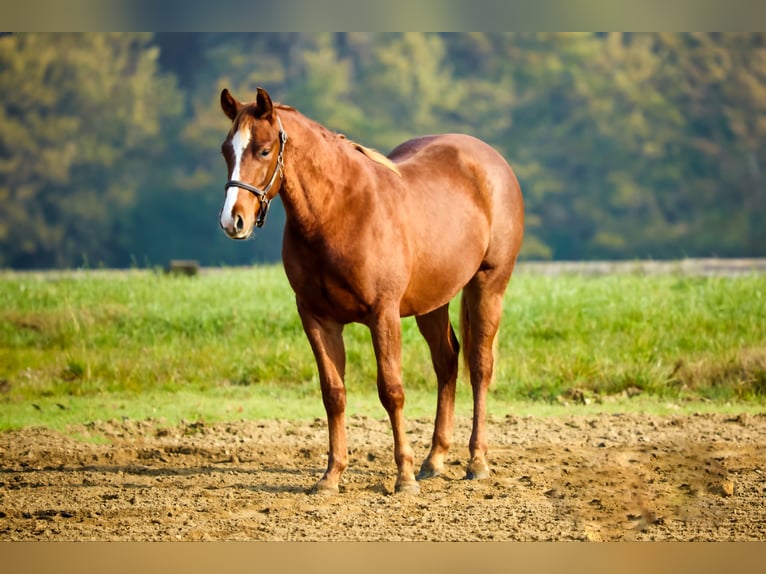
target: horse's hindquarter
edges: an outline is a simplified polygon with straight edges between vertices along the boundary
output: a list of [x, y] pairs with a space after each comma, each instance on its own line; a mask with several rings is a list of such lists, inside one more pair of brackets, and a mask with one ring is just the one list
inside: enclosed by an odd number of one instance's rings
[[431, 136], [407, 142], [392, 152], [391, 157], [399, 165], [405, 188], [401, 208], [406, 221], [411, 257], [411, 274], [409, 284], [401, 304], [401, 315], [419, 315], [439, 307], [452, 299], [482, 266], [513, 266], [521, 241], [523, 222], [523, 208], [518, 182], [506, 161], [490, 146], [470, 136], [452, 134], [443, 136]]

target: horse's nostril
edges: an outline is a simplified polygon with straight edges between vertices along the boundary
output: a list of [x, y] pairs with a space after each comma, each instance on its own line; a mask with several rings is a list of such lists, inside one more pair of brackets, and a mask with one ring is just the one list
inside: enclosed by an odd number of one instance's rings
[[244, 226], [244, 220], [242, 216], [240, 215], [236, 215], [234, 219], [234, 223], [235, 231], [237, 232], [241, 232]]

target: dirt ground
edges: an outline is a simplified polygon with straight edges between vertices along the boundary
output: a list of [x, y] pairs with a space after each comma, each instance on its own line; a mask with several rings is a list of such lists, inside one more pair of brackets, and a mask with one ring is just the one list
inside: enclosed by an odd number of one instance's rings
[[[202, 540], [335, 540], [360, 541], [428, 540], [451, 541], [490, 540], [516, 541], [711, 540], [766, 540], [766, 414], [663, 416], [628, 414], [556, 418], [508, 417], [489, 420], [491, 477], [483, 481], [463, 480], [470, 420], [458, 418], [445, 476], [422, 482], [420, 495], [393, 494], [395, 471], [389, 422], [358, 416], [347, 421], [351, 461], [339, 494], [328, 497], [306, 493], [322, 473], [326, 460], [326, 422], [264, 421], [217, 424], [191, 423], [169, 428], [155, 421], [110, 421], [74, 427], [65, 434], [34, 428], [0, 434], [0, 540], [118, 540], [141, 541]], [[410, 420], [408, 434], [419, 460], [427, 453], [432, 421]]]

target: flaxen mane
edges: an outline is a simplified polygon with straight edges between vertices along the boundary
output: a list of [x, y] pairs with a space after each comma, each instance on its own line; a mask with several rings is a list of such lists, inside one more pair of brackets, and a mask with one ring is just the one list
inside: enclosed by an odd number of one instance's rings
[[386, 167], [401, 177], [401, 173], [395, 163], [383, 154], [374, 149], [363, 146], [347, 138], [342, 134], [338, 134], [338, 137], [346, 141], [355, 149], [363, 154], [370, 159]]

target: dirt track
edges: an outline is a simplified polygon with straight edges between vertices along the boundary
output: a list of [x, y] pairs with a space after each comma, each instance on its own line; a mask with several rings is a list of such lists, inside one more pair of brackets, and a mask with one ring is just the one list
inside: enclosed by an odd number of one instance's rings
[[[418, 496], [393, 495], [394, 468], [389, 427], [387, 421], [356, 417], [348, 421], [351, 462], [338, 496], [310, 496], [305, 492], [321, 474], [326, 458], [326, 425], [322, 419], [312, 422], [244, 422], [213, 425], [194, 423], [168, 429], [152, 421], [103, 422], [72, 428], [68, 437], [42, 428], [0, 433], [0, 540], [448, 540], [766, 540], [766, 415], [706, 415], [681, 416], [607, 415], [548, 419], [510, 416], [490, 421], [492, 477], [484, 482], [462, 480], [469, 420], [458, 420], [446, 476], [422, 483]], [[421, 420], [409, 422], [409, 435], [419, 459], [426, 455], [432, 422]]]

